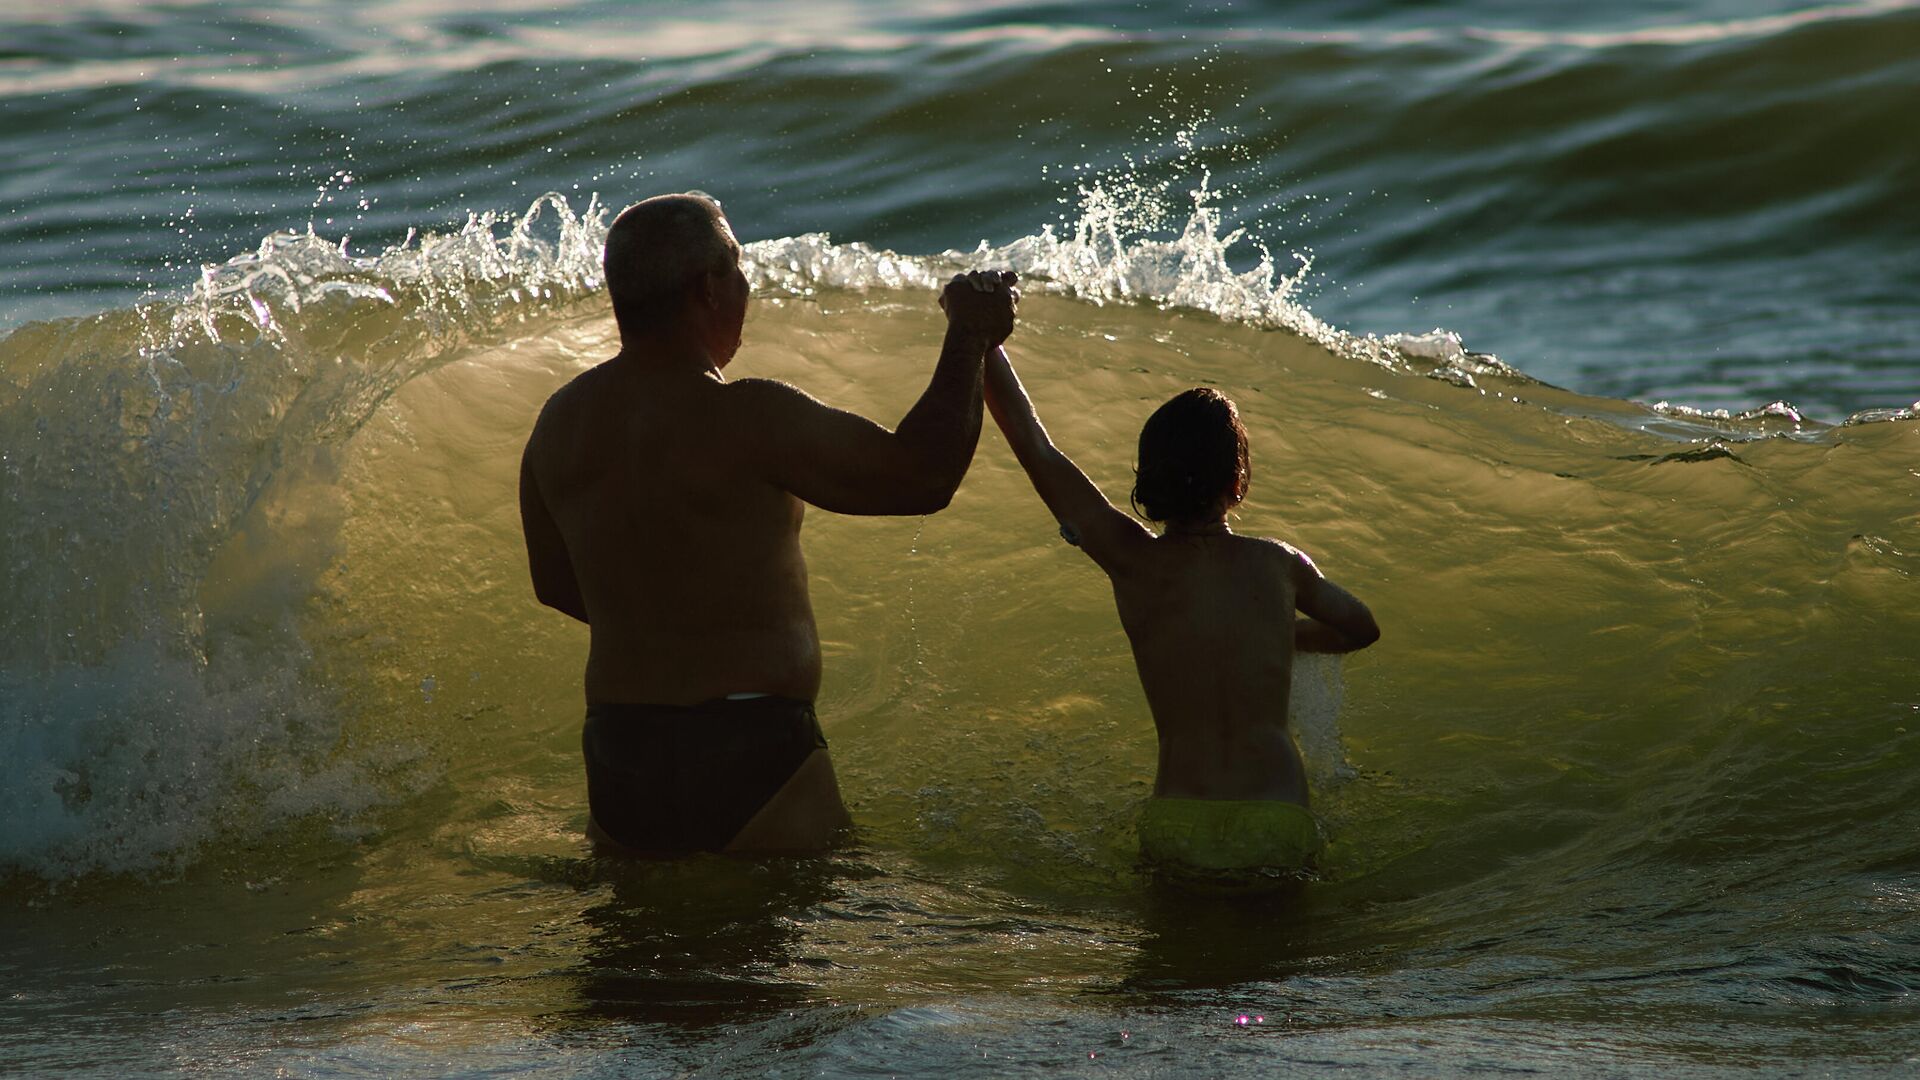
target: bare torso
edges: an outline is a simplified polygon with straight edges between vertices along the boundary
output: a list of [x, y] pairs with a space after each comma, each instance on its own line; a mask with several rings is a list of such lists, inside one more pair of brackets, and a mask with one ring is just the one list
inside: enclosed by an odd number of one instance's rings
[[1184, 798], [1281, 800], [1307, 805], [1308, 791], [1302, 763], [1287, 726], [1294, 638], [1296, 551], [1273, 541], [1222, 533], [1199, 536], [1170, 533], [1141, 544], [1142, 550], [1110, 573], [1117, 603], [1158, 733], [1159, 759], [1155, 795]]
[[[675, 319], [622, 317], [622, 352], [579, 376], [548, 399], [521, 460], [520, 505], [535, 595], [543, 603], [589, 624], [591, 642], [584, 682], [587, 704], [694, 705], [735, 694], [766, 694], [812, 702], [820, 689], [822, 665], [799, 536], [805, 504], [855, 514], [926, 514], [945, 506], [967, 470], [980, 429], [980, 358], [1011, 332], [1017, 295], [1011, 274], [978, 272], [954, 277], [940, 296], [949, 328], [927, 389], [892, 432], [859, 415], [831, 408], [784, 383], [751, 379], [728, 383], [720, 373], [737, 351], [750, 289], [730, 233], [722, 229], [734, 265], [698, 276]], [[819, 746], [738, 832], [726, 850], [812, 850], [825, 846], [847, 820], [828, 752]], [[660, 203], [680, 204], [692, 196], [669, 196], [636, 205], [620, 221]]]
[[820, 688], [821, 662], [799, 536], [802, 502], [762, 477], [747, 450], [751, 408], [720, 378], [611, 362], [589, 370], [555, 395], [539, 423], [528, 459], [570, 557], [592, 632], [584, 685], [588, 702], [697, 703], [732, 693], [760, 692], [812, 701]]

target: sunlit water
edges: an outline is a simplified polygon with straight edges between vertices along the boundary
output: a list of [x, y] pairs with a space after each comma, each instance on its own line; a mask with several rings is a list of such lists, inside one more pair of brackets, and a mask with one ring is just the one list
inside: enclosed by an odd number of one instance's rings
[[[1387, 634], [1374, 650], [1307, 668], [1296, 707], [1331, 845], [1322, 878], [1294, 897], [1204, 896], [1154, 885], [1135, 868], [1133, 819], [1152, 779], [1152, 728], [1102, 575], [1068, 546], [992, 431], [951, 508], [926, 519], [808, 518], [805, 541], [828, 666], [819, 708], [858, 827], [851, 847], [825, 859], [625, 865], [588, 857], [578, 736], [585, 629], [532, 602], [521, 551], [513, 478], [534, 410], [555, 387], [614, 348], [595, 263], [608, 209], [588, 195], [501, 191], [342, 249], [339, 226], [227, 221], [243, 237], [135, 306], [118, 255], [72, 268], [29, 244], [13, 278], [103, 299], [104, 315], [21, 324], [0, 353], [0, 1067], [25, 1074], [201, 1071], [585, 1075], [1219, 1074], [1346, 1067], [1427, 1075], [1522, 1067], [1564, 1074], [1910, 1073], [1920, 961], [1920, 428], [1860, 332], [1823, 423], [1749, 379], [1721, 398], [1728, 416], [1554, 389], [1523, 351], [1359, 321], [1271, 234], [1235, 236], [1234, 186], [1275, 161], [1252, 136], [1242, 159], [1089, 175], [1062, 210], [983, 209], [978, 230], [844, 198], [773, 211], [771, 195], [721, 190], [748, 233], [757, 298], [734, 375], [787, 378], [832, 403], [894, 421], [926, 382], [942, 331], [932, 289], [957, 267], [1014, 264], [1029, 281], [1012, 352], [1056, 440], [1111, 492], [1125, 491], [1139, 423], [1177, 389], [1208, 382], [1236, 398], [1251, 429], [1255, 481], [1236, 529], [1293, 540], [1372, 605]], [[855, 41], [896, 82], [924, 49], [954, 65], [1073, 60], [1109, 41], [993, 25], [912, 42]], [[729, 42], [655, 55], [699, 68], [667, 96], [729, 95], [788, 63], [790, 96], [882, 109], [809, 82], [804, 40], [768, 57]], [[1863, 6], [1774, 26], [1718, 23], [1660, 49], [1787, 48], [1798, 35], [1909, 28], [1900, 9]], [[1350, 59], [1367, 41], [1452, 49], [1487, 38], [1443, 25], [1420, 39], [1389, 5], [1359, 16], [1362, 43], [1314, 40], [1304, 55]], [[127, 80], [147, 93], [244, 89], [219, 54]], [[584, 48], [503, 14], [473, 48]], [[472, 56], [435, 74], [395, 60], [401, 107], [430, 112], [417, 80], [475, 78]], [[1211, 64], [1295, 39], [1214, 25]], [[1172, 34], [1133, 26], [1128, 47], [1175, 68], [1193, 59]], [[1497, 309], [1525, 272], [1462, 290]], [[271, 205], [269, 187], [232, 177], [206, 187]], [[345, 20], [354, 70], [383, 54]], [[26, 211], [43, 225], [83, 205], [48, 197]], [[393, 4], [450, 36], [447, 13]], [[108, 209], [76, 236], [128, 227]], [[178, 251], [144, 238], [133, 262]], [[49, 15], [36, 34], [85, 34]], [[52, 78], [25, 62], [0, 79]]]

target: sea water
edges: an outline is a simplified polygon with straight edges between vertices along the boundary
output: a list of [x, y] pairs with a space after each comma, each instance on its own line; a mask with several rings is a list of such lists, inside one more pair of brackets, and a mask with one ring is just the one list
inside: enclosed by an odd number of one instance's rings
[[[808, 1075], [1544, 1071], [1584, 1075], [1905, 1074], [1919, 1057], [1920, 454], [1907, 187], [1920, 150], [1899, 136], [1919, 21], [1906, 5], [1617, 4], [1571, 13], [1314, 4], [1280, 17], [1220, 7], [762, 8], [599, 5], [474, 11], [396, 4], [15, 10], [0, 78], [8, 119], [0, 378], [0, 1065], [31, 1075], [199, 1072]], [[809, 516], [805, 538], [828, 673], [819, 706], [858, 828], [848, 849], [820, 859], [627, 865], [587, 855], [578, 738], [585, 630], [531, 600], [513, 486], [524, 436], [547, 393], [616, 347], [596, 262], [609, 216], [632, 197], [690, 186], [720, 195], [744, 237], [756, 298], [733, 375], [777, 377], [890, 424], [924, 387], [943, 327], [932, 295], [955, 269], [1011, 264], [1027, 281], [1012, 353], [1055, 439], [1110, 493], [1125, 492], [1139, 423], [1177, 389], [1214, 384], [1239, 401], [1253, 441], [1253, 490], [1235, 529], [1295, 541], [1374, 607], [1386, 636], [1366, 654], [1303, 663], [1295, 716], [1332, 842], [1320, 878], [1296, 898], [1196, 896], [1154, 884], [1135, 865], [1133, 823], [1154, 765], [1152, 727], [1102, 575], [1065, 544], [993, 431], [950, 509], [921, 520]]]

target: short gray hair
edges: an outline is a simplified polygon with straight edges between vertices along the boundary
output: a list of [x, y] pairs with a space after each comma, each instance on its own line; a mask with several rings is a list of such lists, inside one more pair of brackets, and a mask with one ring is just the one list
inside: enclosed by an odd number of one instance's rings
[[608, 233], [602, 263], [614, 313], [623, 335], [676, 318], [700, 274], [731, 268], [737, 259], [740, 245], [730, 235], [718, 200], [698, 191], [652, 197], [630, 206], [618, 216]]

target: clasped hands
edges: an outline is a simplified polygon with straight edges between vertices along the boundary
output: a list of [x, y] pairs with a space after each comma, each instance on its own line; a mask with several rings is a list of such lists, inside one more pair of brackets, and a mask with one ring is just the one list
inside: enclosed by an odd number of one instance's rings
[[1002, 271], [973, 271], [954, 275], [942, 292], [939, 302], [947, 317], [950, 329], [980, 334], [987, 339], [989, 347], [999, 347], [1012, 332], [1020, 293], [1016, 285], [1018, 277], [1012, 270]]

